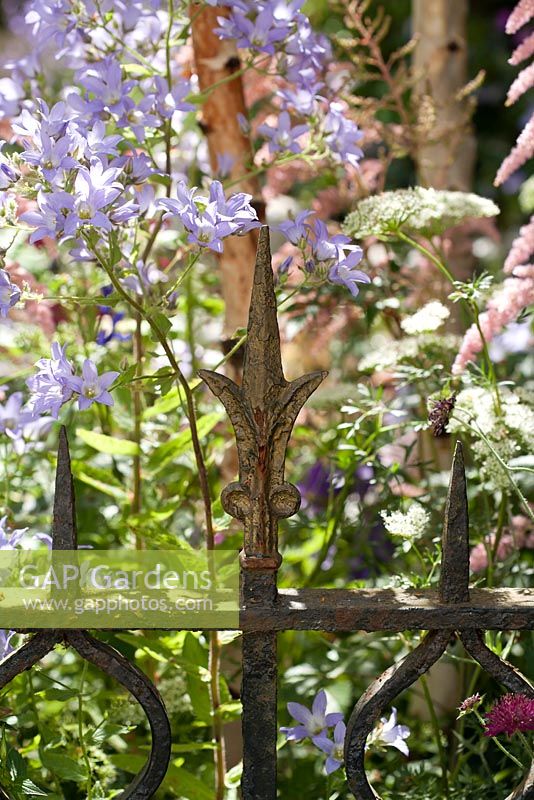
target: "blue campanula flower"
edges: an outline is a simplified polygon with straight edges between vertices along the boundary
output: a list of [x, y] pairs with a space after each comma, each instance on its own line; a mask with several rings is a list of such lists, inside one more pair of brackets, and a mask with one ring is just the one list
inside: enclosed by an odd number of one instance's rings
[[74, 198], [68, 193], [62, 190], [58, 190], [51, 193], [40, 190], [37, 196], [37, 202], [38, 210], [24, 212], [20, 216], [20, 220], [35, 228], [29, 239], [30, 243], [34, 243], [48, 237], [55, 239], [61, 239], [64, 234], [65, 223], [74, 206]]
[[15, 631], [0, 630], [0, 661], [2, 661], [10, 655], [15, 649], [11, 643], [12, 638], [15, 636]]
[[266, 4], [252, 20], [238, 9], [234, 9], [228, 18], [218, 17], [220, 27], [214, 30], [222, 39], [236, 39], [238, 47], [251, 49], [260, 53], [275, 54], [275, 45], [287, 38], [291, 30], [286, 21], [280, 21], [275, 18], [270, 4]]
[[256, 213], [250, 204], [251, 195], [239, 193], [226, 198], [220, 182], [214, 181], [211, 186], [209, 197], [196, 195], [196, 186], [189, 191], [184, 182], [179, 182], [177, 189], [177, 199], [160, 199], [159, 206], [166, 209], [165, 218], [176, 216], [189, 233], [188, 241], [220, 253], [223, 248], [223, 239], [230, 235], [243, 233], [260, 226]]
[[70, 384], [75, 392], [79, 393], [78, 403], [80, 410], [84, 410], [88, 408], [95, 402], [110, 406], [113, 406], [114, 402], [112, 397], [108, 390], [120, 373], [116, 371], [108, 371], [99, 376], [96, 365], [89, 359], [85, 359], [82, 369], [82, 377], [71, 377]]
[[50, 413], [57, 420], [61, 406], [70, 400], [74, 392], [72, 381], [74, 374], [73, 366], [65, 356], [66, 346], [62, 347], [55, 341], [51, 348], [51, 359], [42, 358], [36, 364], [38, 370], [36, 374], [28, 379], [26, 383], [31, 393], [28, 407], [34, 418], [46, 413]]
[[101, 61], [89, 65], [77, 73], [77, 81], [86, 91], [84, 95], [70, 94], [67, 99], [72, 108], [84, 114], [90, 114], [95, 121], [101, 113], [107, 112], [120, 117], [125, 116], [131, 108], [132, 102], [129, 94], [136, 84], [134, 80], [123, 80], [121, 66], [119, 62], [111, 55]]
[[326, 729], [336, 726], [343, 718], [342, 713], [326, 713], [327, 705], [327, 697], [324, 690], [320, 690], [313, 701], [311, 710], [299, 703], [291, 702], [286, 705], [290, 714], [299, 724], [292, 727], [281, 727], [280, 731], [285, 733], [288, 741], [299, 741], [310, 737], [314, 743], [317, 737], [325, 733]]
[[308, 217], [314, 212], [305, 210], [300, 212], [296, 215], [295, 219], [291, 219], [281, 223], [277, 226], [277, 230], [281, 231], [290, 242], [298, 247], [304, 247], [307, 243], [311, 230], [310, 226], [307, 222]]
[[308, 125], [304, 124], [298, 125], [292, 127], [291, 123], [291, 119], [287, 111], [283, 111], [278, 118], [278, 123], [276, 127], [265, 124], [259, 126], [258, 133], [269, 140], [268, 146], [271, 153], [283, 151], [288, 151], [294, 153], [300, 153], [302, 149], [298, 141], [299, 137], [306, 133], [309, 129]]
[[34, 145], [37, 149], [24, 151], [21, 155], [22, 159], [28, 163], [41, 168], [44, 177], [50, 182], [61, 181], [63, 177], [63, 170], [70, 170], [77, 166], [77, 162], [71, 154], [75, 144], [71, 137], [66, 135], [54, 140], [44, 131], [40, 131], [34, 140]]
[[19, 118], [13, 125], [13, 131], [24, 139], [39, 141], [44, 134], [54, 139], [64, 136], [68, 126], [74, 115], [64, 101], [59, 101], [50, 108], [43, 100], [39, 100], [37, 110], [31, 112], [27, 109], [23, 109]]
[[154, 263], [150, 262], [146, 263], [139, 259], [135, 266], [137, 274], [133, 273], [122, 279], [121, 282], [123, 286], [133, 291], [137, 294], [141, 296], [152, 287], [162, 283], [167, 283], [169, 279], [165, 273], [158, 269]]
[[156, 90], [155, 95], [156, 107], [159, 114], [166, 118], [171, 118], [175, 111], [187, 112], [195, 110], [196, 106], [186, 100], [187, 96], [191, 93], [191, 83], [187, 80], [181, 80], [169, 90], [169, 87], [166, 79], [160, 76], [156, 76], [154, 80]]
[[0, 317], [7, 317], [9, 310], [20, 300], [21, 294], [19, 287], [11, 281], [9, 274], [6, 270], [0, 268]]
[[345, 286], [355, 298], [359, 292], [358, 283], [370, 283], [370, 278], [363, 271], [356, 269], [356, 265], [359, 264], [363, 256], [363, 252], [360, 248], [349, 253], [347, 257], [332, 266], [329, 271], [328, 276], [330, 282]]
[[406, 726], [397, 724], [397, 710], [393, 707], [389, 718], [382, 718], [368, 738], [368, 746], [373, 746], [377, 747], [390, 746], [394, 747], [407, 756], [409, 755], [409, 749], [405, 741], [410, 735], [410, 729]]
[[99, 306], [98, 310], [100, 321], [100, 327], [95, 340], [98, 345], [105, 346], [112, 340], [123, 341], [129, 341], [132, 335], [122, 333], [117, 330], [117, 326], [125, 317], [125, 312], [116, 312], [111, 308], [107, 306]]
[[331, 103], [323, 123], [324, 127], [325, 141], [331, 151], [338, 159], [342, 163], [348, 163], [353, 166], [357, 166], [359, 161], [363, 156], [363, 152], [357, 143], [362, 139], [363, 134], [352, 120], [346, 118], [344, 114], [345, 106], [340, 103]]
[[[282, 100], [282, 107], [285, 109], [293, 109], [300, 114], [307, 116], [314, 114], [317, 110], [319, 101], [325, 99], [318, 93], [324, 84], [320, 82], [314, 82], [309, 85], [301, 85], [294, 88], [288, 88], [279, 90], [277, 94]], [[312, 71], [312, 81], [315, 77], [315, 72]]]
[[0, 144], [0, 189], [7, 189], [18, 180], [19, 175], [8, 158], [6, 158], [2, 152], [3, 148], [6, 143], [3, 140]]
[[330, 740], [324, 733], [314, 739], [314, 744], [328, 756], [326, 760], [325, 767], [326, 773], [329, 775], [341, 767], [344, 762], [344, 744], [346, 733], [346, 727], [345, 722], [341, 721], [336, 724], [334, 731], [333, 740]]

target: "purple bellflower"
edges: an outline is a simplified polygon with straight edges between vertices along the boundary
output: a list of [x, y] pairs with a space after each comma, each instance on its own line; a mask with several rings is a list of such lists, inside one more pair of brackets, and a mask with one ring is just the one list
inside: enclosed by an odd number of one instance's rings
[[90, 359], [85, 359], [82, 369], [82, 377], [72, 377], [70, 383], [74, 391], [79, 394], [78, 403], [80, 410], [88, 409], [95, 402], [110, 406], [113, 406], [114, 402], [112, 397], [108, 390], [120, 373], [115, 371], [108, 371], [99, 376], [96, 366]]
[[286, 705], [290, 714], [299, 724], [292, 727], [281, 727], [280, 731], [285, 733], [288, 741], [300, 741], [309, 737], [315, 743], [317, 737], [325, 733], [326, 729], [336, 726], [343, 718], [342, 713], [326, 713], [327, 705], [327, 697], [324, 690], [320, 690], [314, 699], [311, 710], [299, 703], [291, 702]]
[[410, 753], [405, 741], [410, 735], [410, 729], [406, 726], [397, 724], [397, 710], [393, 706], [389, 719], [383, 717], [368, 738], [368, 744], [378, 746], [389, 746], [394, 747], [406, 756]]
[[21, 294], [19, 287], [11, 281], [9, 274], [6, 270], [0, 268], [0, 317], [6, 318], [10, 309], [20, 300]]
[[289, 27], [285, 22], [275, 19], [270, 4], [266, 4], [253, 20], [238, 10], [233, 10], [228, 18], [218, 16], [219, 27], [214, 32], [222, 39], [236, 39], [238, 47], [250, 49], [257, 52], [274, 54], [276, 44], [285, 40], [291, 31]]
[[344, 106], [340, 103], [331, 103], [327, 114], [324, 120], [324, 124], [325, 140], [329, 148], [341, 163], [348, 163], [353, 166], [357, 166], [359, 161], [363, 156], [363, 152], [357, 143], [362, 139], [363, 135], [355, 123], [344, 116]]
[[74, 373], [72, 365], [65, 356], [66, 346], [62, 347], [55, 341], [51, 348], [51, 359], [42, 358], [36, 364], [38, 372], [27, 380], [27, 385], [31, 393], [28, 407], [34, 418], [49, 412], [56, 420], [62, 405], [70, 400], [74, 391], [72, 384]]
[[359, 247], [356, 251], [350, 252], [348, 256], [330, 268], [328, 275], [330, 282], [344, 286], [349, 290], [353, 297], [357, 297], [359, 290], [358, 283], [365, 283], [369, 284], [371, 282], [369, 276], [362, 271], [356, 268], [362, 259], [363, 253]]
[[314, 739], [314, 744], [328, 756], [325, 765], [326, 774], [330, 775], [344, 764], [344, 744], [346, 733], [346, 726], [343, 721], [339, 721], [334, 728], [333, 741], [328, 738], [324, 733]]
[[209, 197], [196, 195], [196, 188], [189, 190], [183, 181], [178, 183], [177, 190], [177, 199], [161, 199], [157, 205], [166, 209], [165, 218], [176, 216], [188, 232], [188, 241], [220, 253], [223, 249], [223, 239], [230, 235], [246, 233], [252, 229], [260, 226], [256, 212], [250, 204], [251, 195], [239, 193], [226, 199], [221, 183], [215, 180], [211, 185]]
[[117, 326], [125, 317], [125, 312], [117, 312], [108, 306], [99, 306], [98, 311], [100, 324], [96, 339], [96, 343], [102, 346], [107, 345], [111, 340], [123, 341], [127, 341], [131, 339], [131, 335], [122, 333], [117, 330]]
[[4, 661], [3, 660], [12, 653], [15, 649], [11, 643], [12, 638], [15, 636], [15, 631], [0, 630], [0, 660]]
[[266, 137], [269, 141], [269, 149], [271, 153], [283, 151], [288, 151], [294, 153], [299, 153], [303, 151], [297, 139], [309, 130], [306, 124], [291, 126], [291, 121], [288, 111], [283, 111], [279, 117], [277, 126], [273, 127], [267, 124], [259, 125], [258, 133]]

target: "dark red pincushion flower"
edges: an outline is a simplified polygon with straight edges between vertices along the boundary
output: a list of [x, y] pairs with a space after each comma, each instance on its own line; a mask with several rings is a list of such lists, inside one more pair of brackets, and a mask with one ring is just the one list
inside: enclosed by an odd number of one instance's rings
[[510, 735], [519, 731], [523, 732], [534, 731], [534, 698], [530, 698], [525, 695], [509, 693], [500, 698], [488, 713], [485, 719], [486, 725], [485, 736], [496, 736], [503, 733]]

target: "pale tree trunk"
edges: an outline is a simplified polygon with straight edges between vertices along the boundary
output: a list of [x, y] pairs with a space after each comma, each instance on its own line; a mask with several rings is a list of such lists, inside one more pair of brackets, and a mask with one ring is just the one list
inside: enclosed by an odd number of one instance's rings
[[472, 104], [470, 98], [457, 95], [469, 82], [468, 69], [467, 26], [468, 0], [413, 0], [413, 32], [419, 38], [414, 53], [413, 65], [419, 78], [416, 88], [416, 100], [418, 104], [420, 120], [424, 133], [418, 146], [416, 156], [419, 182], [423, 185], [441, 189], [469, 191], [471, 187], [476, 150], [476, 146], [470, 123]]
[[[193, 42], [195, 65], [201, 92], [222, 81], [226, 81], [212, 91], [202, 108], [202, 125], [207, 139], [212, 170], [217, 171], [218, 156], [225, 154], [234, 159], [228, 178], [237, 181], [232, 187], [232, 192], [246, 192], [252, 194], [253, 202], [261, 219], [264, 215], [259, 183], [256, 177], [242, 178], [250, 167], [252, 152], [250, 140], [238, 125], [238, 114], [247, 115], [241, 74], [228, 81], [228, 77], [240, 67], [240, 60], [234, 42], [219, 39], [213, 31], [218, 26], [217, 17], [228, 15], [228, 9], [208, 7], [199, 12], [197, 4], [193, 3], [191, 9]], [[230, 237], [225, 240], [224, 251], [220, 257], [220, 265], [222, 292], [225, 303], [224, 338], [229, 341], [234, 335], [237, 328], [246, 327], [247, 322], [258, 233], [254, 231], [242, 237]]]
[[[457, 95], [469, 81], [467, 31], [468, 0], [413, 0], [413, 33], [419, 38], [414, 52], [413, 65], [419, 78], [415, 93], [421, 135], [415, 155], [419, 184], [439, 189], [471, 191], [476, 154], [476, 142], [470, 122], [473, 108], [471, 98]], [[443, 712], [450, 712], [458, 703], [462, 690], [459, 672], [447, 664], [440, 661], [430, 669], [427, 676], [428, 690], [441, 718]], [[449, 265], [456, 280], [468, 281], [472, 275], [474, 264], [468, 234], [459, 226], [453, 234]], [[430, 442], [432, 434], [428, 432], [420, 441], [423, 459], [433, 461], [435, 469], [447, 470], [450, 464], [451, 450], [449, 437]], [[418, 683], [412, 694], [410, 709], [414, 716], [430, 719], [421, 687]], [[457, 307], [451, 306], [455, 317], [451, 328], [456, 332], [463, 332], [465, 327], [457, 315]], [[445, 302], [452, 288], [448, 283], [443, 285], [441, 299]]]

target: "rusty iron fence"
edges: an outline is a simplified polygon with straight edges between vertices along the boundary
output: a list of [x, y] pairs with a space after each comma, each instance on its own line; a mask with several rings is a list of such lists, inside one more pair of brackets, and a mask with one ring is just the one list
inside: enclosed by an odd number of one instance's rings
[[[357, 800], [377, 800], [378, 796], [369, 783], [364, 766], [365, 742], [380, 716], [398, 694], [409, 687], [439, 659], [455, 636], [475, 661], [508, 691], [534, 696], [534, 688], [518, 670], [485, 646], [485, 630], [534, 629], [534, 599], [529, 589], [469, 589], [469, 527], [465, 472], [461, 444], [456, 445], [443, 524], [441, 575], [439, 589], [277, 589], [277, 572], [283, 560], [278, 550], [278, 520], [296, 514], [300, 503], [299, 490], [284, 479], [286, 447], [298, 412], [327, 374], [321, 371], [287, 382], [283, 375], [268, 227], [260, 233], [241, 387], [222, 374], [201, 370], [201, 377], [226, 408], [234, 428], [239, 459], [239, 480], [225, 487], [221, 500], [226, 511], [244, 524], [244, 545], [241, 554], [241, 596], [240, 629], [243, 633], [242, 675], [243, 749], [242, 800], [275, 800], [277, 793], [277, 632], [291, 630], [335, 632], [427, 630], [418, 647], [372, 682], [353, 709], [346, 731], [345, 762], [349, 787]], [[161, 697], [148, 677], [116, 650], [82, 630], [56, 630], [39, 631], [0, 665], [0, 688], [39, 661], [59, 643], [73, 647], [81, 656], [121, 683], [143, 707], [151, 727], [152, 743], [148, 761], [137, 777], [120, 795], [121, 800], [146, 800], [153, 796], [166, 774], [171, 754], [171, 729]], [[62, 428], [59, 446], [52, 531], [55, 550], [77, 549], [74, 489], [66, 434]], [[524, 780], [505, 800], [534, 800], [534, 760]], [[10, 800], [9, 787], [0, 788], [0, 799]]]

